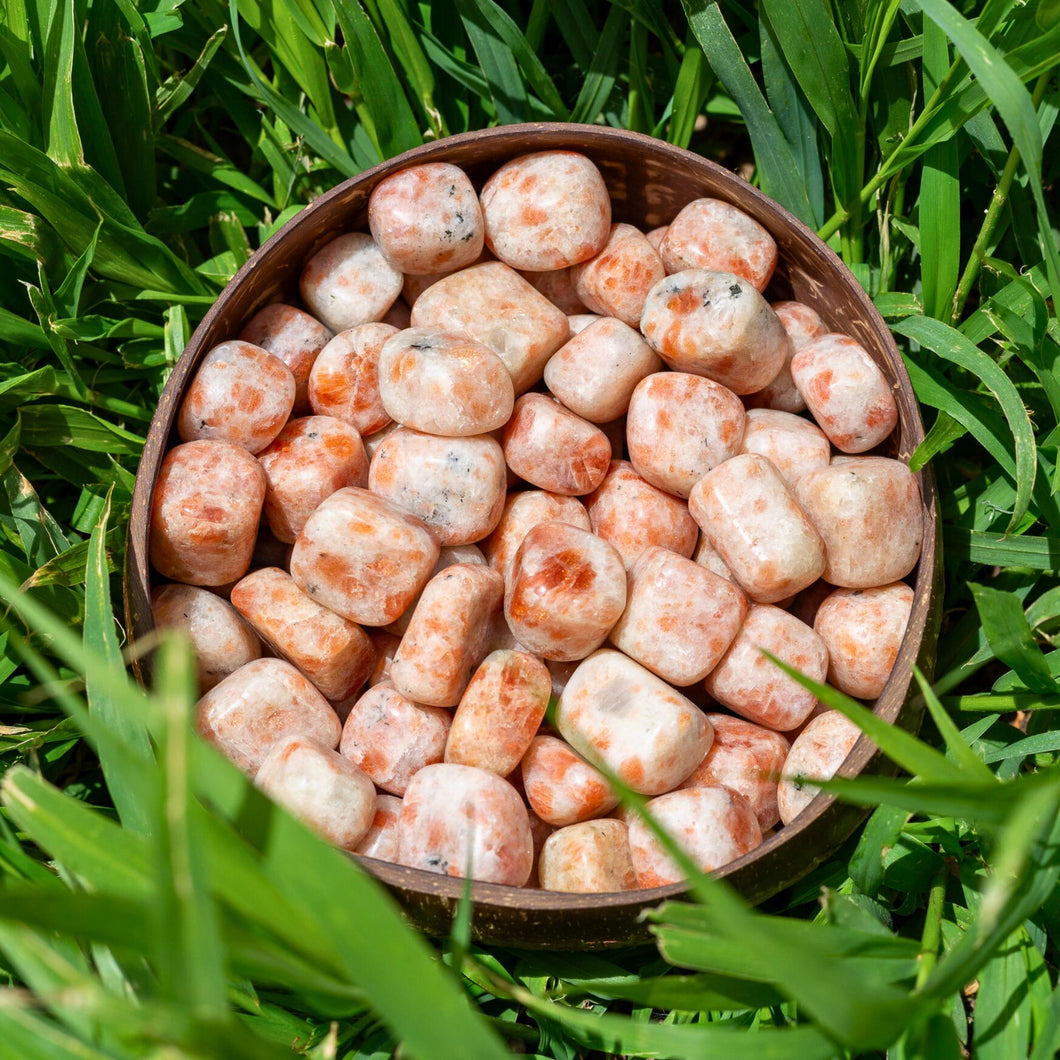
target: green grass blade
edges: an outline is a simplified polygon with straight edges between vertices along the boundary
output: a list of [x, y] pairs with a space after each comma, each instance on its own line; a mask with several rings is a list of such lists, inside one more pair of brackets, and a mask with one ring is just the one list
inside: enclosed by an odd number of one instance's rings
[[715, 80], [702, 49], [689, 33], [675, 85], [672, 110], [667, 139], [672, 143], [683, 148], [688, 148], [698, 118], [714, 84]]
[[979, 532], [958, 526], [945, 526], [944, 531], [944, 543], [946, 554], [954, 559], [985, 565], [1048, 571], [1060, 571], [1060, 538], [1047, 536], [1023, 535], [1016, 536], [987, 532]]
[[619, 63], [622, 47], [629, 25], [628, 13], [616, 5], [610, 9], [589, 64], [585, 69], [585, 78], [570, 117], [571, 122], [592, 122], [597, 118], [611, 94], [619, 74]]
[[1058, 686], [1042, 653], [1035, 641], [1021, 602], [1015, 594], [986, 586], [969, 583], [987, 640], [994, 655], [1012, 669], [1030, 690], [1046, 694], [1057, 694]]
[[74, 0], [60, 0], [53, 9], [52, 21], [49, 27], [44, 61], [45, 75], [42, 98], [46, 111], [44, 118], [47, 134], [48, 154], [56, 161], [68, 167], [84, 166], [85, 159], [74, 107], [73, 86], [73, 66], [76, 17]]
[[153, 123], [157, 133], [172, 116], [190, 97], [219, 49], [227, 37], [228, 28], [224, 26], [214, 32], [206, 41], [201, 51], [190, 68], [183, 74], [171, 76], [156, 92]]
[[995, 778], [965, 739], [941, 703], [920, 669], [914, 666], [914, 676], [925, 702], [927, 708], [946, 746], [948, 754], [963, 770], [970, 780], [991, 784]]
[[530, 121], [532, 117], [528, 95], [514, 55], [478, 5], [471, 0], [454, 0], [482, 71], [500, 125]]
[[9, 988], [0, 990], [0, 1060], [26, 1060], [31, 1057], [35, 1060], [131, 1060], [131, 1054], [102, 1048], [65, 1030], [40, 1014], [38, 1002], [19, 991]]

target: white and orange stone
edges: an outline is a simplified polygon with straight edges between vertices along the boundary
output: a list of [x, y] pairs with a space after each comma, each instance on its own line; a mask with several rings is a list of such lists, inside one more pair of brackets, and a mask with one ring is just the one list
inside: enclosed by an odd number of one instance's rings
[[370, 322], [347, 330], [335, 336], [319, 353], [310, 372], [308, 398], [314, 414], [336, 417], [354, 426], [363, 437], [370, 436], [390, 424], [390, 418], [384, 407], [379, 393], [378, 374], [378, 360], [383, 344], [399, 330], [388, 323]]
[[764, 388], [747, 396], [745, 400], [748, 407], [766, 408], [793, 413], [802, 412], [807, 407], [791, 376], [791, 359], [804, 345], [825, 333], [827, 329], [817, 312], [803, 303], [787, 300], [771, 304], [791, 340], [791, 348], [783, 366], [775, 379]]
[[563, 740], [553, 735], [539, 734], [532, 741], [521, 763], [521, 776], [527, 800], [535, 813], [548, 824], [560, 827], [599, 817], [610, 812], [619, 803], [619, 798], [602, 773], [588, 762]]
[[354, 848], [354, 852], [360, 855], [392, 863], [397, 861], [399, 849], [398, 830], [402, 800], [395, 796], [381, 792], [377, 793], [376, 810], [368, 830], [358, 845]]
[[637, 879], [631, 858], [628, 827], [617, 819], [603, 819], [573, 824], [556, 830], [545, 841], [538, 862], [540, 885], [544, 890], [579, 893], [611, 893], [637, 889]]
[[562, 496], [542, 489], [509, 493], [499, 522], [495, 530], [482, 544], [483, 552], [491, 567], [501, 573], [507, 583], [512, 561], [527, 532], [535, 526], [547, 522], [567, 523], [588, 532], [593, 529], [589, 515], [583, 502], [576, 497]]
[[633, 327], [638, 327], [648, 291], [667, 273], [656, 249], [640, 230], [629, 224], [612, 224], [606, 245], [594, 258], [573, 268], [572, 273], [575, 289], [584, 306], [592, 312], [617, 319]]
[[258, 311], [245, 325], [239, 336], [240, 340], [258, 346], [279, 358], [291, 371], [296, 383], [294, 413], [301, 415], [309, 411], [308, 384], [310, 372], [318, 354], [332, 337], [331, 331], [309, 314], [295, 307], [281, 303], [274, 303]]
[[778, 791], [778, 804], [780, 816], [784, 824], [790, 824], [813, 800], [820, 791], [811, 780], [827, 780], [834, 777], [862, 733], [857, 726], [839, 711], [827, 710], [813, 717], [793, 742], [784, 765]]
[[787, 412], [765, 408], [752, 408], [747, 411], [743, 441], [741, 447], [741, 453], [755, 453], [768, 459], [791, 488], [808, 471], [827, 466], [831, 457], [831, 448], [828, 438], [815, 424], [800, 416]]

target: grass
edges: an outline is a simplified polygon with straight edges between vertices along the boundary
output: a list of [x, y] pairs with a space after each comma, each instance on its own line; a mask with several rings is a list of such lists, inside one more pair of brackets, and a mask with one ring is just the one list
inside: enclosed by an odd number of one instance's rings
[[[1049, 195], [1055, 181], [1060, 19], [1055, 0], [726, 2], [409, 0], [186, 1], [10, 0], [0, 25], [0, 480], [0, 587], [9, 606], [0, 641], [0, 1058], [498, 1057], [513, 1051], [560, 1060], [583, 1055], [1048, 1059], [1060, 1048], [1059, 896], [1060, 708], [1060, 404], [1057, 246]], [[278, 225], [335, 182], [426, 139], [502, 122], [587, 120], [652, 133], [743, 171], [836, 247], [893, 327], [930, 429], [913, 465], [932, 464], [940, 486], [946, 582], [944, 623], [922, 739], [874, 733], [906, 779], [852, 781], [840, 794], [874, 809], [863, 829], [826, 864], [757, 911], [713, 881], [696, 881], [694, 904], [666, 905], [652, 916], [658, 945], [604, 954], [528, 953], [470, 945], [463, 923], [437, 948], [402, 927], [390, 900], [346, 861], [275, 809], [189, 732], [189, 660], [164, 645], [156, 689], [145, 694], [124, 676], [114, 602], [135, 466], [154, 403], [192, 329], [232, 274]]]

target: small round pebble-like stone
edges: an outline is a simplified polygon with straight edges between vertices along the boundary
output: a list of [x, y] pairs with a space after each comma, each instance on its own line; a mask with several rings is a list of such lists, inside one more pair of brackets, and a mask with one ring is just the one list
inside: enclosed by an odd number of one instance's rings
[[693, 561], [718, 575], [728, 581], [737, 584], [735, 578], [723, 559], [712, 544], [707, 534], [701, 532], [695, 550], [692, 555]]
[[399, 330], [387, 323], [373, 322], [352, 328], [335, 336], [318, 355], [310, 374], [308, 394], [311, 407], [316, 414], [332, 416], [350, 423], [364, 437], [383, 429], [390, 421], [379, 394], [378, 373], [378, 360], [383, 344]]
[[[647, 802], [646, 810], [703, 873], [714, 871], [754, 849], [762, 842], [761, 830], [753, 811], [744, 797], [728, 788], [719, 785], [688, 788], [661, 795]], [[682, 881], [686, 875], [639, 816], [629, 823], [629, 839], [632, 859], [639, 888], [658, 887]]]
[[463, 437], [487, 433], [503, 426], [511, 415], [514, 399], [514, 387], [505, 365], [493, 350], [476, 341], [432, 328], [409, 328], [391, 337], [380, 350], [378, 369], [380, 397], [389, 416], [403, 425], [429, 434]]
[[611, 221], [611, 204], [608, 189], [596, 165], [583, 154], [567, 151], [546, 151], [522, 155], [504, 164], [485, 182], [480, 195], [486, 230], [486, 244], [499, 260], [515, 268], [539, 271], [559, 269], [585, 261], [600, 252], [607, 242]]
[[259, 453], [277, 436], [290, 415], [295, 402], [296, 384], [290, 369], [276, 356], [248, 342], [234, 340], [214, 346], [202, 360], [181, 404], [177, 419], [178, 432], [183, 442], [208, 439], [229, 441], [243, 446], [252, 453]]
[[611, 446], [606, 436], [598, 427], [565, 408], [544, 394], [530, 393], [522, 396], [516, 401], [512, 415], [504, 429], [502, 445], [506, 463], [515, 474], [541, 489], [567, 496], [579, 496], [592, 492], [603, 480], [611, 459]]
[[442, 763], [425, 767], [411, 781], [404, 797], [399, 826], [399, 863], [455, 877], [516, 886], [525, 885], [533, 866], [533, 843], [527, 811], [518, 793], [507, 781], [488, 771], [462, 765]]
[[396, 690], [388, 680], [371, 687], [358, 698], [351, 708], [342, 729], [339, 751], [342, 755], [365, 772], [380, 789], [398, 796], [403, 795], [413, 776], [424, 766], [442, 761], [452, 714], [443, 709], [413, 702]]
[[667, 273], [657, 251], [638, 228], [621, 222], [612, 226], [606, 245], [594, 258], [573, 268], [572, 275], [576, 291], [584, 306], [592, 312], [617, 319], [633, 327], [638, 327], [647, 293]]
[[647, 377], [638, 384], [631, 398], [626, 425], [626, 437], [630, 460], [637, 473], [661, 490], [687, 498], [696, 482], [710, 470], [738, 453], [744, 432], [745, 410], [738, 397], [724, 385], [698, 375], [681, 372], [660, 372]]
[[775, 241], [766, 229], [746, 212], [727, 202], [712, 198], [700, 198], [688, 203], [671, 222], [659, 247], [659, 253], [668, 274], [695, 268], [700, 268], [735, 274], [746, 280], [761, 292], [767, 286], [776, 265], [778, 253]]
[[333, 750], [304, 739], [296, 738], [275, 746], [262, 763], [255, 777], [255, 785], [334, 846], [353, 851], [366, 836], [376, 812], [376, 790], [366, 774]]
[[346, 699], [363, 685], [375, 665], [375, 653], [369, 637], [359, 626], [316, 602], [300, 589], [286, 571], [273, 567], [255, 571], [240, 580], [231, 591], [231, 602], [271, 648], [298, 668], [328, 700]]
[[279, 358], [291, 371], [296, 383], [296, 393], [293, 412], [300, 415], [309, 411], [308, 390], [309, 375], [318, 354], [332, 337], [332, 333], [316, 319], [300, 309], [281, 303], [274, 303], [257, 312], [246, 324], [239, 336], [239, 340], [256, 345]]
[[792, 377], [808, 408], [823, 431], [837, 448], [848, 454], [863, 453], [881, 443], [895, 427], [898, 417], [897, 407], [890, 386], [879, 367], [865, 348], [846, 334], [829, 333], [814, 340], [801, 348], [791, 360]]
[[746, 280], [731, 273], [696, 268], [670, 275], [655, 285], [647, 296], [640, 326], [649, 343], [673, 370], [709, 377], [741, 395], [760, 390], [776, 378], [791, 350], [791, 341], [778, 318], [760, 293]]
[[239, 667], [261, 656], [261, 641], [234, 607], [219, 596], [206, 589], [184, 584], [171, 583], [156, 587], [151, 593], [151, 606], [154, 623], [157, 629], [180, 629], [190, 638], [195, 658], [197, 681], [200, 693], [206, 692]]
[[[439, 557], [431, 574], [431, 579], [449, 567], [459, 563], [479, 564], [486, 565], [486, 560], [481, 550], [474, 544], [466, 545], [443, 546], [439, 553]], [[419, 599], [419, 594], [397, 620], [386, 627], [387, 631], [401, 636], [405, 633]]]
[[547, 522], [567, 523], [589, 532], [593, 530], [589, 515], [584, 504], [577, 497], [563, 496], [543, 490], [529, 490], [508, 494], [501, 518], [495, 530], [482, 544], [483, 552], [491, 567], [501, 573], [507, 585], [512, 561], [527, 532], [536, 525]]
[[741, 628], [725, 656], [705, 680], [706, 689], [715, 700], [756, 724], [781, 732], [790, 731], [803, 723], [817, 704], [815, 696], [782, 671], [762, 653], [763, 649], [815, 681], [823, 683], [827, 675], [828, 656], [824, 641], [808, 626], [775, 606], [753, 604]]
[[748, 407], [767, 408], [793, 413], [801, 412], [807, 407], [792, 378], [790, 369], [791, 359], [804, 345], [825, 333], [827, 329], [820, 317], [811, 307], [796, 301], [782, 301], [771, 304], [791, 340], [792, 346], [784, 365], [773, 382], [755, 393], [748, 395], [745, 400]]
[[482, 252], [484, 232], [482, 213], [477, 194], [466, 174], [458, 167], [449, 163], [424, 163], [410, 167], [381, 180], [369, 196], [368, 221], [372, 237], [389, 263], [402, 273], [422, 275], [461, 268], [474, 262]]
[[490, 435], [467, 437], [444, 437], [402, 428], [391, 433], [376, 450], [369, 468], [370, 490], [421, 519], [434, 531], [442, 545], [463, 545], [481, 540], [495, 529], [503, 511], [507, 482], [504, 455], [498, 442]]
[[780, 820], [777, 798], [777, 791], [782, 769], [790, 747], [789, 741], [781, 734], [728, 714], [708, 713], [714, 732], [714, 741], [709, 751], [682, 786], [722, 785], [744, 796], [748, 801], [763, 831], [775, 826]]
[[455, 707], [459, 703], [470, 678], [487, 653], [492, 624], [501, 607], [504, 591], [503, 578], [488, 566], [473, 564], [454, 564], [431, 578], [424, 588], [390, 667], [390, 680], [401, 693], [416, 702], [441, 707]]
[[629, 570], [626, 608], [609, 635], [611, 643], [633, 659], [670, 683], [680, 687], [699, 682], [713, 669], [734, 639], [744, 619], [748, 605], [743, 591], [691, 560], [654, 545], [645, 551]]
[[619, 797], [601, 772], [589, 763], [566, 742], [552, 735], [541, 734], [534, 737], [521, 763], [521, 776], [527, 799], [532, 809], [541, 819], [554, 826], [564, 826], [601, 816], [611, 811], [619, 803]]
[[734, 457], [708, 472], [696, 483], [689, 498], [689, 510], [742, 587], [758, 603], [775, 603], [791, 596], [820, 578], [825, 566], [824, 546], [816, 527], [799, 504], [789, 486], [771, 462], [754, 452]]
[[164, 577], [192, 585], [223, 586], [246, 574], [252, 558], [266, 487], [266, 476], [259, 462], [242, 445], [220, 440], [199, 440], [175, 446], [163, 457], [152, 497], [149, 549], [151, 565]]
[[641, 380], [662, 368], [660, 359], [635, 329], [612, 317], [600, 317], [573, 337], [550, 358], [544, 369], [546, 387], [572, 412], [593, 423], [607, 423], [625, 414], [634, 389]]
[[569, 679], [556, 709], [556, 725], [565, 739], [588, 760], [601, 763], [629, 787], [642, 794], [657, 795], [673, 789], [684, 780], [709, 749], [712, 739], [712, 727], [698, 707], [648, 670], [618, 651], [603, 648], [581, 663]]
[[293, 547], [289, 571], [298, 585], [313, 599], [356, 623], [371, 626], [387, 625], [399, 616], [425, 585], [438, 558], [440, 545], [435, 534], [421, 520], [378, 495], [354, 486], [339, 490], [321, 504], [309, 518]]
[[835, 457], [829, 466], [803, 475], [796, 487], [796, 497], [824, 539], [826, 558], [823, 578], [834, 585], [849, 588], [869, 588], [899, 581], [912, 571], [920, 555], [924, 529], [920, 494], [916, 479], [905, 464], [887, 457]]
[[575, 291], [571, 267], [543, 272], [525, 271], [520, 273], [528, 282], [554, 305], [567, 315], [586, 313], [586, 308]]
[[831, 448], [827, 437], [815, 424], [804, 418], [787, 412], [765, 408], [748, 409], [741, 453], [755, 453], [768, 459], [791, 488], [808, 471], [827, 466], [831, 457]]
[[395, 864], [398, 858], [399, 846], [398, 830], [402, 800], [395, 796], [384, 793], [377, 793], [376, 810], [369, 829], [354, 851], [360, 855]]
[[548, 660], [567, 661], [584, 658], [601, 645], [626, 606], [626, 576], [620, 555], [611, 545], [590, 533], [565, 523], [541, 523], [528, 531], [514, 557], [505, 593], [504, 614], [512, 633], [528, 650]]
[[249, 662], [225, 678], [198, 700], [195, 709], [197, 731], [243, 771], [252, 777], [275, 745], [292, 738], [303, 738], [333, 750], [341, 737], [341, 725], [334, 711], [320, 692], [290, 663], [276, 658], [264, 658]]
[[888, 585], [863, 589], [836, 589], [820, 604], [814, 622], [814, 629], [822, 637], [829, 651], [829, 682], [850, 696], [863, 699], [874, 699], [881, 694], [894, 665], [911, 613], [914, 596], [913, 589], [902, 581]]
[[358, 431], [348, 423], [331, 416], [310, 416], [290, 420], [277, 437], [258, 457], [267, 477], [264, 511], [270, 530], [279, 541], [293, 543], [310, 515], [321, 502], [337, 490], [349, 486], [366, 487], [368, 482], [368, 458]]
[[659, 546], [685, 557], [691, 556], [700, 532], [684, 501], [652, 485], [639, 475], [628, 461], [613, 460], [601, 486], [586, 498], [586, 506], [594, 533], [614, 546], [621, 556], [627, 572], [644, 551], [652, 546]]
[[594, 322], [605, 318], [597, 314], [583, 313], [574, 313], [567, 316], [571, 336], [576, 335]]
[[573, 824], [553, 832], [544, 843], [538, 863], [540, 885], [544, 890], [583, 893], [611, 893], [637, 889], [637, 880], [630, 853], [628, 829], [625, 823], [615, 819], [604, 819]]
[[510, 650], [491, 652], [477, 668], [459, 701], [445, 751], [445, 761], [477, 766], [506, 777], [518, 766], [542, 722], [551, 692], [551, 679], [548, 669], [541, 660], [525, 652]]
[[302, 299], [310, 312], [334, 332], [338, 333], [365, 323], [380, 320], [401, 293], [403, 280], [402, 273], [388, 262], [371, 236], [365, 233], [347, 233], [332, 240], [310, 258], [302, 271], [299, 287]]
[[802, 778], [825, 780], [833, 778], [861, 734], [857, 726], [839, 711], [828, 710], [811, 719], [793, 742], [784, 765], [778, 791], [778, 804], [781, 820], [785, 825], [791, 823], [813, 800], [820, 789]]

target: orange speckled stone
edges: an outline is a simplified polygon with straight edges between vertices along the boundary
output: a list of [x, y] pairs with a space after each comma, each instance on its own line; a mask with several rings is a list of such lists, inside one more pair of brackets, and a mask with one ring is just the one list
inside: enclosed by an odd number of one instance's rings
[[273, 748], [262, 764], [255, 777], [255, 784], [264, 792], [332, 844], [345, 850], [354, 850], [367, 834], [376, 810], [376, 790], [367, 775], [333, 750], [304, 739], [293, 739]]
[[589, 760], [602, 763], [625, 784], [641, 794], [656, 795], [672, 790], [685, 779], [706, 753], [712, 741], [712, 727], [698, 707], [644, 667], [616, 650], [602, 649], [583, 661], [567, 682], [556, 711], [556, 726], [573, 748]]
[[391, 665], [390, 680], [401, 693], [416, 702], [441, 707], [454, 707], [459, 703], [471, 676], [486, 654], [492, 624], [501, 607], [504, 589], [502, 577], [487, 565], [457, 563], [432, 577], [423, 590]]
[[486, 229], [486, 244], [499, 260], [517, 269], [541, 271], [559, 269], [582, 262], [598, 254], [607, 242], [611, 221], [611, 203], [607, 187], [596, 165], [583, 154], [567, 151], [545, 151], [523, 155], [504, 164], [485, 182], [480, 195]]
[[828, 654], [823, 639], [804, 623], [775, 606], [753, 604], [741, 628], [729, 650], [705, 681], [706, 689], [715, 700], [756, 724], [781, 732], [797, 728], [810, 714], [817, 702], [816, 697], [784, 673], [762, 653], [763, 649], [817, 682], [825, 682], [828, 666]]
[[590, 764], [567, 743], [555, 736], [543, 734], [534, 737], [521, 763], [521, 775], [528, 803], [538, 816], [551, 825], [564, 826], [601, 816], [609, 812], [618, 804], [619, 798], [600, 771]]
[[234, 442], [254, 453], [260, 452], [277, 436], [290, 415], [294, 404], [296, 389], [295, 380], [289, 368], [277, 357], [250, 343], [234, 340], [214, 346], [202, 360], [181, 404], [177, 419], [177, 428], [182, 441], [214, 439]]
[[691, 556], [697, 541], [699, 530], [684, 501], [650, 484], [636, 472], [628, 461], [613, 460], [603, 482], [585, 501], [594, 532], [615, 547], [628, 571], [647, 548], [656, 545], [685, 557]]
[[403, 425], [430, 434], [463, 437], [487, 433], [503, 426], [511, 415], [514, 399], [514, 389], [505, 365], [493, 350], [474, 340], [430, 328], [410, 328], [391, 337], [382, 347], [378, 364], [380, 396], [389, 416]]
[[610, 640], [616, 647], [668, 682], [680, 687], [700, 682], [714, 667], [728, 648], [744, 620], [748, 604], [743, 592], [732, 584], [691, 560], [659, 547], [653, 546], [645, 550], [629, 571], [626, 608], [610, 634]]
[[562, 892], [589, 893], [609, 893], [632, 890], [638, 886], [630, 852], [628, 830], [624, 823], [614, 818], [573, 824], [555, 831], [545, 842], [538, 863], [540, 884], [543, 889]]
[[449, 163], [426, 163], [413, 166], [385, 178], [376, 185], [369, 198], [368, 221], [373, 238], [390, 264], [403, 273], [422, 275], [461, 268], [474, 262], [482, 251], [484, 234], [482, 212], [477, 195], [466, 174], [458, 167]]
[[738, 453], [744, 433], [745, 411], [738, 397], [725, 386], [700, 376], [683, 372], [662, 372], [646, 377], [634, 390], [627, 415], [626, 434], [630, 460], [636, 471], [653, 486], [686, 499], [696, 482], [710, 470]]
[[495, 530], [482, 544], [483, 552], [491, 567], [501, 573], [507, 584], [512, 561], [527, 532], [533, 527], [543, 522], [562, 522], [578, 527], [588, 532], [593, 528], [584, 504], [576, 497], [563, 496], [543, 490], [529, 490], [510, 494], [507, 498], [501, 518]]
[[735, 274], [750, 283], [760, 292], [765, 289], [774, 271], [778, 255], [776, 243], [765, 228], [744, 211], [726, 201], [710, 198], [701, 198], [688, 203], [671, 222], [659, 247], [659, 253], [667, 272], [672, 274], [691, 269], [704, 269]]
[[748, 407], [767, 408], [793, 413], [801, 412], [807, 407], [792, 378], [790, 369], [791, 359], [798, 350], [827, 331], [819, 315], [807, 305], [794, 301], [781, 301], [771, 304], [793, 345], [784, 364], [774, 381], [759, 391], [747, 396], [745, 400]]
[[258, 457], [268, 479], [264, 511], [270, 530], [279, 541], [293, 543], [310, 515], [321, 502], [337, 490], [349, 486], [366, 487], [368, 482], [368, 459], [359, 432], [348, 423], [330, 416], [311, 416], [290, 420], [278, 436]]
[[784, 824], [789, 824], [811, 803], [820, 790], [814, 785], [798, 780], [799, 777], [823, 780], [832, 779], [862, 733], [855, 724], [838, 711], [828, 709], [811, 720], [793, 742], [784, 766], [778, 790], [779, 813]]
[[261, 655], [261, 642], [247, 623], [230, 604], [209, 590], [189, 585], [170, 583], [155, 588], [151, 595], [152, 616], [157, 629], [180, 629], [190, 638], [195, 658], [199, 693], [209, 690], [230, 673]]
[[332, 333], [317, 320], [304, 311], [282, 303], [274, 303], [257, 312], [244, 327], [239, 336], [240, 340], [256, 345], [278, 357], [290, 370], [296, 382], [296, 393], [293, 412], [300, 415], [309, 410], [308, 383], [310, 372], [318, 354], [332, 337]]
[[593, 423], [605, 424], [625, 414], [634, 389], [640, 381], [661, 368], [661, 361], [636, 330], [614, 317], [600, 317], [581, 330], [550, 358], [544, 369], [544, 379], [548, 388], [572, 412]]
[[[466, 545], [444, 546], [440, 549], [439, 557], [431, 574], [432, 578], [449, 567], [459, 563], [478, 564], [486, 565], [486, 561], [480, 549], [474, 544]], [[419, 594], [397, 620], [386, 627], [387, 631], [395, 634], [399, 637], [405, 633], [419, 599]]]
[[806, 473], [796, 487], [797, 498], [817, 528], [825, 543], [826, 561], [823, 578], [834, 585], [849, 588], [869, 588], [899, 581], [912, 571], [920, 555], [923, 532], [922, 504], [916, 479], [905, 464], [887, 457], [835, 457], [829, 467]]
[[337, 333], [365, 323], [380, 320], [402, 292], [403, 274], [388, 262], [371, 236], [365, 233], [347, 233], [331, 241], [309, 259], [301, 274], [299, 288], [303, 301], [311, 314]]
[[714, 547], [706, 534], [701, 532], [696, 546], [691, 558], [697, 563], [735, 585], [737, 581], [723, 559]]
[[526, 808], [513, 786], [495, 774], [469, 766], [442, 763], [425, 767], [415, 776], [406, 791], [399, 824], [399, 863], [451, 876], [516, 886], [525, 885], [533, 867], [533, 842]]
[[477, 766], [506, 777], [519, 765], [543, 719], [551, 691], [551, 679], [548, 669], [542, 661], [528, 653], [510, 650], [492, 652], [480, 664], [464, 691], [454, 716], [445, 753], [445, 761]]
[[586, 308], [592, 312], [616, 319], [637, 328], [648, 292], [666, 273], [658, 252], [640, 230], [623, 222], [612, 226], [606, 245], [594, 258], [573, 268], [572, 276], [577, 294]]
[[647, 296], [640, 326], [649, 343], [672, 369], [712, 378], [737, 394], [748, 394], [761, 389], [776, 379], [791, 350], [791, 342], [778, 317], [759, 292], [746, 280], [726, 272], [692, 269], [670, 275], [655, 285]]
[[913, 589], [901, 581], [890, 585], [863, 589], [836, 589], [821, 604], [815, 617], [814, 628], [824, 641], [829, 651], [829, 682], [850, 696], [872, 700], [881, 694], [895, 662], [910, 617], [914, 596]]
[[378, 373], [378, 358], [383, 345], [398, 329], [386, 323], [372, 322], [348, 330], [334, 337], [318, 355], [310, 375], [308, 394], [311, 407], [316, 414], [332, 416], [350, 423], [363, 436], [371, 435], [385, 427], [390, 421], [379, 394]]
[[[655, 820], [674, 840], [703, 873], [720, 868], [758, 846], [762, 840], [761, 829], [749, 804], [743, 796], [725, 787], [719, 785], [694, 787], [671, 792], [650, 800], [646, 808]], [[668, 854], [644, 822], [638, 817], [629, 823], [629, 837], [632, 859], [640, 888], [657, 887], [679, 882], [685, 878], [684, 872]]]
[[375, 814], [367, 833], [355, 849], [355, 853], [391, 863], [397, 862], [399, 847], [398, 830], [402, 800], [395, 796], [378, 792]]
[[231, 591], [232, 603], [276, 653], [287, 659], [309, 678], [328, 700], [344, 700], [363, 685], [375, 665], [375, 653], [369, 637], [359, 626], [316, 602], [303, 592], [285, 571], [274, 567], [257, 570], [240, 580]]
[[714, 743], [702, 761], [685, 781], [683, 787], [722, 785], [744, 796], [748, 801], [763, 831], [775, 826], [780, 820], [777, 798], [777, 790], [781, 772], [790, 746], [788, 740], [781, 734], [728, 714], [712, 713], [707, 715], [714, 729]]
[[507, 483], [505, 461], [500, 445], [489, 435], [466, 437], [444, 437], [402, 428], [390, 433], [374, 453], [369, 470], [369, 484], [372, 491], [418, 517], [434, 531], [443, 545], [461, 545], [475, 542], [485, 537], [495, 529], [503, 511]]
[[779, 472], [769, 460], [755, 453], [739, 454], [708, 472], [694, 487], [689, 498], [689, 511], [751, 599], [761, 603], [775, 603], [791, 596], [820, 578], [825, 566], [824, 546], [818, 531]]
[[152, 566], [165, 577], [192, 585], [223, 586], [243, 576], [251, 563], [266, 487], [266, 476], [260, 464], [243, 446], [220, 440], [201, 440], [175, 446], [163, 458], [152, 497], [149, 550]]
[[504, 362], [512, 379], [517, 396], [540, 381], [546, 361], [570, 336], [566, 315], [535, 289], [517, 272], [501, 262], [493, 261], [475, 265], [440, 279], [420, 295], [413, 306], [411, 320], [414, 327], [433, 327], [470, 337], [493, 349]]
[[539, 524], [528, 531], [514, 557], [504, 597], [504, 615], [513, 634], [528, 650], [547, 659], [567, 662], [586, 657], [604, 641], [626, 605], [626, 576], [620, 555], [610, 544], [578, 527], [554, 522]]
[[787, 412], [765, 408], [748, 409], [741, 453], [755, 453], [768, 459], [791, 488], [808, 471], [827, 466], [831, 457], [831, 448], [827, 437], [815, 424], [804, 418]]
[[292, 550], [290, 575], [311, 598], [352, 621], [369, 626], [387, 625], [399, 616], [426, 583], [437, 560], [440, 546], [436, 536], [422, 521], [383, 498], [358, 487], [346, 487], [325, 500], [308, 519]]
[[340, 753], [366, 773], [379, 788], [394, 795], [403, 795], [413, 776], [424, 766], [442, 761], [451, 720], [450, 712], [439, 708], [415, 703], [399, 693], [388, 680], [369, 688], [352, 706], [341, 733]]
[[248, 663], [231, 674], [200, 698], [195, 709], [197, 731], [212, 743], [242, 771], [253, 776], [274, 746], [293, 738], [302, 738], [332, 749], [338, 746], [342, 728], [333, 709], [307, 678], [288, 662], [273, 658], [263, 658]]
[[520, 274], [538, 291], [566, 315], [586, 313], [586, 308], [575, 291], [570, 267], [543, 272], [525, 271]]
[[503, 452], [508, 467], [524, 480], [549, 492], [578, 497], [591, 492], [603, 481], [611, 459], [611, 446], [606, 436], [599, 428], [542, 394], [530, 393], [519, 398], [503, 433]]
[[801, 347], [791, 360], [792, 377], [808, 408], [823, 431], [837, 448], [848, 454], [863, 453], [881, 443], [895, 427], [898, 417], [897, 408], [890, 386], [879, 367], [867, 351], [850, 336], [830, 332]]

